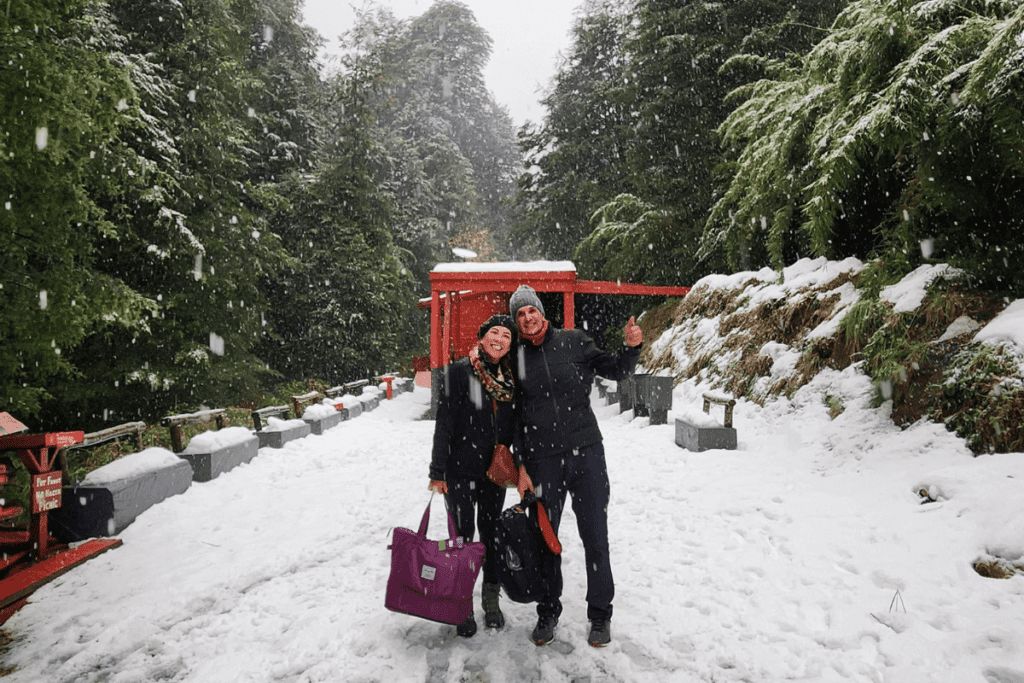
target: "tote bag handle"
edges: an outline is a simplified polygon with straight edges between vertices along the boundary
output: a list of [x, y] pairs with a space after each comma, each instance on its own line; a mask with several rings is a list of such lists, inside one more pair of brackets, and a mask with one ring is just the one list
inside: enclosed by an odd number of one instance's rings
[[[429, 501], [422, 518], [417, 535], [425, 539], [429, 524], [431, 505], [434, 494], [432, 492], [430, 501]], [[458, 533], [450, 511], [445, 503], [448, 524], [449, 540], [454, 544], [458, 539]]]

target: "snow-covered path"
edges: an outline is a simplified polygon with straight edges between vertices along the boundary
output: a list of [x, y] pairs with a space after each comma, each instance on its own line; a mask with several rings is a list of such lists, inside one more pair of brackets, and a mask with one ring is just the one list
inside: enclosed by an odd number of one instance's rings
[[[1024, 578], [982, 579], [970, 567], [985, 552], [1014, 553], [1024, 546], [1024, 456], [1016, 454], [974, 459], [959, 439], [926, 422], [901, 432], [867, 404], [867, 381], [852, 371], [824, 374], [794, 397], [762, 408], [742, 401], [737, 408], [738, 450], [691, 453], [674, 445], [674, 425], [653, 426], [594, 400], [605, 437], [612, 485], [611, 544], [617, 591], [612, 646], [599, 650], [587, 647], [582, 552], [570, 510], [563, 522], [565, 610], [552, 645], [538, 649], [527, 638], [535, 620], [533, 606], [503, 602], [507, 627], [461, 640], [450, 627], [389, 612], [383, 606], [392, 526], [415, 527], [428, 500], [426, 471], [434, 422], [422, 419], [430, 391], [418, 389], [323, 434], [291, 443], [281, 450], [264, 449], [252, 462], [152, 508], [121, 534], [125, 545], [92, 560], [40, 590], [5, 626], [14, 639], [3, 664], [17, 667], [10, 682], [189, 682], [549, 681], [848, 681], [1024, 683]], [[700, 388], [686, 383], [675, 390], [676, 407], [699, 405]], [[831, 421], [821, 395], [842, 395], [847, 411]], [[441, 536], [443, 507], [435, 501], [430, 535]], [[939, 502], [922, 505], [916, 490], [928, 487]]]

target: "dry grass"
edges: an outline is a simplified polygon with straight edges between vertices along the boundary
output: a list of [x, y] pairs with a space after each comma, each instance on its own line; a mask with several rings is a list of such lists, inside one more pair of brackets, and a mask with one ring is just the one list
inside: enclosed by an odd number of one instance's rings
[[[0, 628], [0, 660], [6, 655], [13, 641], [7, 630]], [[13, 673], [17, 670], [18, 667], [10, 666], [8, 667], [0, 667], [0, 677], [6, 677]]]
[[987, 578], [1008, 579], [1018, 574], [1024, 575], [1024, 565], [1012, 563], [1002, 558], [995, 558], [990, 560], [979, 560], [975, 562], [973, 566], [975, 570], [979, 575]]
[[[897, 314], [887, 302], [863, 299], [857, 305], [839, 310], [842, 299], [838, 289], [859, 279], [860, 273], [844, 272], [826, 284], [792, 293], [785, 299], [753, 304], [743, 291], [750, 285], [764, 284], [754, 279], [732, 290], [699, 287], [678, 303], [659, 309], [651, 321], [660, 334], [669, 318], [682, 334], [655, 357], [647, 348], [642, 363], [653, 371], [669, 371], [680, 381], [698, 377], [712, 386], [759, 403], [780, 395], [791, 396], [826, 367], [840, 371], [861, 360], [878, 387], [891, 388], [894, 423], [904, 425], [928, 416], [956, 429], [976, 453], [1024, 450], [1024, 436], [1018, 426], [1024, 422], [1024, 391], [1008, 390], [998, 401], [991, 398], [994, 388], [1010, 371], [968, 369], [977, 376], [951, 400], [947, 377], [952, 364], [971, 337], [933, 345], [955, 319], [965, 315], [984, 325], [1005, 305], [1002, 300], [985, 293], [967, 292], [956, 284], [930, 292], [919, 310]], [[801, 353], [793, 373], [768, 382], [774, 362], [760, 350], [771, 341]], [[718, 346], [711, 348], [703, 338], [689, 332], [700, 319], [718, 320]], [[828, 337], [807, 338], [810, 332], [829, 320], [851, 314], [842, 330]], [[843, 410], [840, 403], [828, 406], [833, 417]], [[683, 353], [679, 359], [673, 347], [681, 344]]]

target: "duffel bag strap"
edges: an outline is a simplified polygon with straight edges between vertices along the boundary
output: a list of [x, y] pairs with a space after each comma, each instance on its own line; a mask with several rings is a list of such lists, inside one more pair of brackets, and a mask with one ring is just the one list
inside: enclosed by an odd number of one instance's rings
[[550, 550], [557, 555], [561, 553], [562, 549], [560, 542], [557, 537], [550, 522], [548, 515], [542, 503], [538, 499], [537, 503], [538, 513], [538, 522], [544, 539]]

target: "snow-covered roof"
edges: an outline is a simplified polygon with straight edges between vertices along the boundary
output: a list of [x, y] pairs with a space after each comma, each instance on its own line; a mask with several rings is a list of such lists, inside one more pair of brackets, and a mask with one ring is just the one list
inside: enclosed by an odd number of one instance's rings
[[576, 266], [570, 261], [539, 261], [520, 262], [516, 261], [506, 262], [472, 262], [438, 263], [431, 272], [556, 272], [565, 271], [576, 272]]

